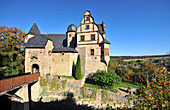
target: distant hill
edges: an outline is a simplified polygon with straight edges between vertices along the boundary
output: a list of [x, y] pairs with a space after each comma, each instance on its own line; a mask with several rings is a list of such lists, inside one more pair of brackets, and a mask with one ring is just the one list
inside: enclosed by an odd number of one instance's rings
[[151, 55], [149, 56], [111, 56], [109, 57], [114, 58], [127, 59], [138, 59], [151, 58], [155, 58], [166, 57], [170, 57], [170, 55]]

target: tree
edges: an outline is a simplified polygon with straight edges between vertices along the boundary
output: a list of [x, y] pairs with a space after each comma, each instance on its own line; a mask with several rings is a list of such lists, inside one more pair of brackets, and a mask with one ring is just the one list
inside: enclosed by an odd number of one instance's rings
[[149, 109], [168, 110], [169, 108], [170, 101], [169, 94], [170, 89], [169, 85], [170, 81], [170, 74], [168, 74], [168, 72], [164, 69], [157, 69], [155, 72], [155, 76], [150, 79], [152, 80], [147, 80], [148, 85], [146, 86], [148, 87], [146, 90], [144, 85], [142, 89], [141, 87], [140, 95], [139, 93], [138, 99], [136, 103], [136, 109], [147, 109], [145, 108]]
[[111, 58], [109, 62], [108, 68], [108, 72], [115, 72], [116, 67], [118, 66], [118, 62], [117, 59], [115, 59]]
[[129, 71], [128, 69], [124, 75], [128, 78], [126, 79], [132, 79], [132, 77], [134, 74], [134, 73], [130, 68]]
[[9, 28], [5, 26], [0, 26], [0, 57], [1, 55], [0, 63], [1, 61], [0, 67], [0, 71], [1, 75], [5, 75], [5, 76], [17, 74], [23, 72], [24, 72], [24, 38], [26, 34], [22, 31], [18, 29], [15, 27]]
[[78, 56], [75, 70], [75, 79], [77, 79], [78, 80], [83, 78], [83, 75], [81, 71], [81, 62], [79, 54]]
[[126, 78], [124, 74], [125, 74], [128, 69], [129, 71], [129, 68], [128, 67], [120, 66], [121, 67], [117, 67], [115, 71], [117, 75], [119, 75], [122, 79], [123, 80], [127, 79]]
[[146, 63], [143, 63], [139, 70], [137, 74], [138, 74], [138, 75], [141, 80], [142, 84], [146, 84], [148, 79], [149, 80], [151, 81], [151, 78], [155, 75], [156, 67], [153, 63], [149, 62], [144, 62]]

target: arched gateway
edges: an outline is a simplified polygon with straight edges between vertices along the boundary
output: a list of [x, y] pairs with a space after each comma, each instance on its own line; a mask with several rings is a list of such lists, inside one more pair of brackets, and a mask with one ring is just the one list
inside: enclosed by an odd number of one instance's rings
[[39, 71], [39, 65], [37, 64], [33, 64], [32, 67], [32, 73], [38, 73]]

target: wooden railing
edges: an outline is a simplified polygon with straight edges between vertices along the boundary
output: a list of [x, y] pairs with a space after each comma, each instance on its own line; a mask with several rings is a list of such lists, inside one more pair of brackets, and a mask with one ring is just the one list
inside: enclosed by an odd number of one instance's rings
[[38, 80], [40, 73], [35, 73], [33, 74], [28, 74], [20, 76], [10, 78], [6, 79], [4, 79], [0, 80], [0, 92], [7, 91], [11, 90], [12, 89], [20, 86], [26, 84], [30, 83], [34, 81]]

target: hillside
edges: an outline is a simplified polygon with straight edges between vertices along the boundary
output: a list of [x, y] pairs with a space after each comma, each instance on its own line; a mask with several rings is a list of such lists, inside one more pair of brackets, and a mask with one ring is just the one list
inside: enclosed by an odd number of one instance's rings
[[170, 57], [170, 55], [151, 55], [149, 56], [111, 56], [109, 57], [114, 58], [127, 59], [139, 59], [152, 58], [160, 58], [158, 59], [162, 58], [166, 58], [165, 57], [167, 58]]

